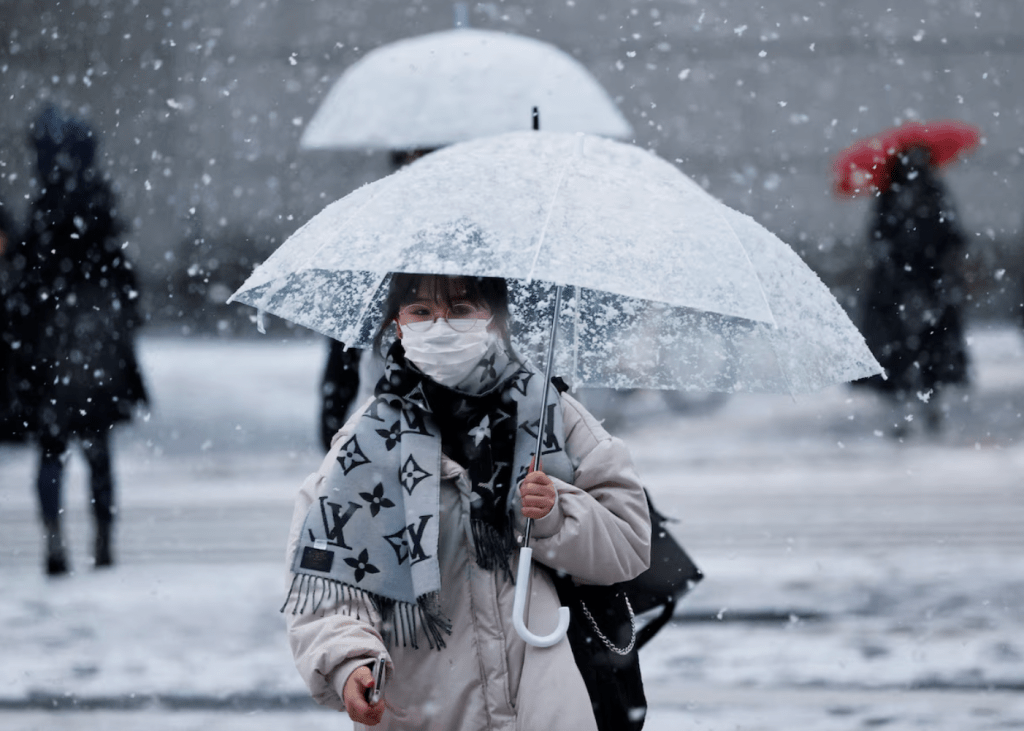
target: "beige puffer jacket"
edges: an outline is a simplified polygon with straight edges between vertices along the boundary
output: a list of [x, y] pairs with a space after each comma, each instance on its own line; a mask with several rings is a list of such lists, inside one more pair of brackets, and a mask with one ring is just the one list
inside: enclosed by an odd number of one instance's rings
[[[343, 711], [342, 689], [351, 672], [386, 650], [390, 657], [385, 697], [389, 706], [377, 730], [509, 731], [597, 731], [588, 696], [566, 640], [548, 649], [529, 646], [517, 635], [512, 622], [514, 585], [501, 574], [482, 570], [475, 564], [469, 516], [471, 487], [465, 468], [442, 456], [440, 544], [438, 550], [442, 584], [442, 608], [454, 628], [442, 651], [430, 650], [422, 640], [419, 648], [385, 646], [374, 624], [379, 618], [362, 603], [349, 605], [343, 601], [308, 614], [286, 613], [290, 643], [298, 670], [318, 703]], [[567, 450], [574, 468], [574, 485], [554, 479], [559, 497], [552, 513], [534, 523], [531, 539], [534, 561], [565, 571], [583, 583], [610, 584], [634, 578], [649, 566], [651, 527], [646, 498], [624, 443], [613, 437], [571, 396], [561, 395]], [[292, 584], [291, 566], [304, 518], [331, 470], [337, 468], [336, 453], [365, 407], [340, 430], [319, 471], [306, 479], [296, 500], [287, 554], [287, 584]], [[538, 635], [554, 630], [560, 602], [547, 572], [534, 566], [527, 626]], [[519, 536], [524, 525], [519, 511]]]

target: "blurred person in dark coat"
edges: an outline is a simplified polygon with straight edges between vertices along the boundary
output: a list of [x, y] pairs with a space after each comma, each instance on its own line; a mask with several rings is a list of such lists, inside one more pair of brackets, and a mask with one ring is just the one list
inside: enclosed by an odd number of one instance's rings
[[114, 191], [94, 165], [98, 140], [89, 125], [50, 106], [31, 124], [30, 135], [37, 157], [39, 194], [32, 204], [23, 239], [11, 253], [17, 281], [10, 309], [22, 351], [21, 363], [31, 364], [19, 374], [17, 386], [28, 408], [29, 422], [41, 452], [37, 484], [40, 511], [46, 536], [46, 572], [53, 576], [69, 571], [60, 519], [62, 476], [70, 441], [79, 441], [90, 469], [91, 505], [95, 524], [94, 566], [112, 565], [111, 527], [116, 513], [109, 437], [114, 424], [130, 420], [134, 405], [147, 399], [134, 348], [134, 333], [139, 323], [136, 278], [119, 236], [125, 229], [117, 214]]
[[942, 387], [968, 383], [968, 358], [962, 312], [966, 289], [961, 270], [966, 242], [952, 201], [930, 162], [927, 148], [915, 147], [895, 158], [890, 187], [877, 196], [870, 245], [874, 264], [868, 280], [862, 328], [868, 346], [885, 369], [888, 380], [876, 376], [861, 382], [888, 396], [900, 412], [892, 432], [899, 437], [907, 432], [906, 416], [915, 410], [910, 404], [920, 404], [926, 428], [937, 432], [943, 423]]

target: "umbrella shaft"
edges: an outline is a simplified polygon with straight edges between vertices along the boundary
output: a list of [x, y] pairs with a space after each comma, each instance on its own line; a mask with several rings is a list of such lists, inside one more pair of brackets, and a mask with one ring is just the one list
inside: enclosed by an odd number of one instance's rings
[[[546, 426], [545, 419], [547, 412], [549, 390], [548, 386], [551, 381], [554, 359], [558, 321], [560, 313], [563, 285], [556, 285], [555, 298], [545, 365], [541, 409], [538, 423], [537, 440], [535, 451], [534, 466], [537, 470], [541, 469], [541, 457]], [[523, 547], [529, 546], [533, 520], [527, 518], [524, 531]]]

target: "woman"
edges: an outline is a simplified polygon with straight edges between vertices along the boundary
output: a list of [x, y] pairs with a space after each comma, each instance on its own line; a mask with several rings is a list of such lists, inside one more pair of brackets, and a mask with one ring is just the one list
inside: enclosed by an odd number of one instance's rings
[[114, 425], [130, 419], [134, 405], [147, 399], [134, 349], [134, 331], [141, 322], [136, 303], [138, 292], [135, 274], [123, 251], [123, 225], [117, 213], [115, 194], [94, 164], [98, 138], [85, 121], [65, 115], [51, 105], [33, 123], [31, 131], [41, 190], [32, 204], [24, 236], [11, 257], [19, 278], [9, 306], [21, 344], [21, 359], [26, 365], [16, 384], [41, 452], [37, 489], [46, 543], [46, 574], [54, 576], [69, 572], [60, 517], [64, 458], [72, 440], [78, 439], [90, 468], [91, 506], [95, 525], [93, 566], [104, 567], [113, 565], [112, 526], [116, 514], [109, 434]]
[[899, 411], [893, 433], [896, 437], [906, 434], [904, 418], [910, 404], [920, 404], [925, 413], [925, 427], [932, 431], [940, 430], [943, 418], [941, 391], [944, 386], [968, 383], [968, 354], [962, 314], [965, 292], [960, 268], [966, 244], [955, 207], [930, 161], [929, 151], [917, 146], [894, 159], [890, 187], [878, 196], [871, 236], [874, 264], [869, 280], [861, 328], [870, 349], [886, 371], [887, 379], [876, 376], [861, 382], [887, 396]]
[[[395, 334], [375, 396], [339, 431], [320, 470], [305, 481], [296, 502], [289, 543], [289, 594], [285, 606], [296, 665], [319, 703], [347, 712], [359, 728], [380, 724], [385, 729], [596, 729], [590, 701], [567, 641], [546, 649], [529, 646], [515, 633], [512, 622], [516, 547], [527, 517], [534, 520], [531, 543], [536, 561], [585, 583], [610, 584], [630, 579], [648, 568], [651, 529], [646, 499], [624, 444], [611, 436], [571, 397], [559, 394], [538, 372], [518, 359], [510, 345], [506, 286], [503, 280], [421, 275], [394, 275], [375, 348], [393, 328]], [[559, 602], [548, 569], [534, 565], [528, 627], [543, 635], [554, 628]], [[368, 665], [382, 652], [388, 653], [388, 679], [383, 701], [371, 705], [363, 696], [373, 681]], [[539, 470], [532, 464], [543, 389], [549, 389], [548, 425]]]

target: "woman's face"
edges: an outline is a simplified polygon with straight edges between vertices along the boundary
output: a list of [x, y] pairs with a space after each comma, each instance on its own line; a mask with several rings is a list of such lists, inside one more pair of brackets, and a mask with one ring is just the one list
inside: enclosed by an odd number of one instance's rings
[[[422, 278], [412, 301], [405, 304], [400, 308], [396, 320], [398, 337], [402, 339], [402, 326], [412, 323], [433, 322], [441, 318], [446, 319], [453, 329], [459, 330], [460, 324], [470, 325], [473, 320], [490, 319], [493, 314], [487, 304], [482, 301], [474, 301], [465, 296], [465, 288], [457, 279], [430, 275]], [[489, 324], [488, 330], [498, 330], [496, 323]], [[450, 292], [450, 306], [446, 296]]]

